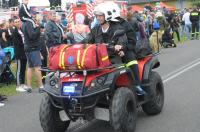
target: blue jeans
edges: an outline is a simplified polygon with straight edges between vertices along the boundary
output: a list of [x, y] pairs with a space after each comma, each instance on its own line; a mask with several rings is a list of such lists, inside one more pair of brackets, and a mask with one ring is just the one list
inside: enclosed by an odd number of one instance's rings
[[186, 34], [188, 41], [190, 38], [191, 26], [191, 24], [186, 24], [185, 27]]
[[181, 39], [184, 35], [185, 29], [185, 25], [181, 25], [179, 29], [181, 29], [179, 31]]

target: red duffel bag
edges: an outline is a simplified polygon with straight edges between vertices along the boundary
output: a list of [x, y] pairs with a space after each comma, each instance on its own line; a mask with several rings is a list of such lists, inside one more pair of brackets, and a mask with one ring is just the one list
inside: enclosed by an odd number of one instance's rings
[[90, 69], [101, 68], [106, 67], [110, 65], [110, 63], [108, 55], [106, 46], [103, 44], [97, 44], [99, 45], [93, 44], [86, 44], [88, 45], [81, 44], [67, 45], [63, 44], [58, 46], [50, 48], [49, 59], [49, 68], [53, 70], [57, 70], [58, 69], [62, 70], [67, 69], [72, 70], [81, 69], [79, 70], [86, 69]]

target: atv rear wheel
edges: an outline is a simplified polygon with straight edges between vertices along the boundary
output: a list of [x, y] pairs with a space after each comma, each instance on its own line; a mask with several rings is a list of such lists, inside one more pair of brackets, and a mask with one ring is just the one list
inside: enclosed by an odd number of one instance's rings
[[114, 128], [116, 132], [134, 132], [136, 124], [137, 114], [136, 103], [136, 99], [134, 94], [130, 89], [123, 87], [121, 87], [116, 90], [114, 95], [112, 101], [110, 108], [110, 122], [113, 127]]
[[154, 115], [159, 114], [162, 110], [164, 103], [164, 88], [162, 80], [160, 76], [157, 72], [151, 71], [149, 76], [150, 86], [150, 90], [152, 90], [152, 92], [153, 96], [151, 100], [146, 103], [142, 105], [142, 108], [145, 113], [149, 115]]
[[43, 128], [44, 132], [65, 132], [67, 129], [70, 123], [70, 121], [62, 121], [60, 118], [59, 113], [59, 109], [53, 106], [50, 99], [49, 95], [45, 94], [45, 95], [41, 102], [40, 107], [39, 116], [42, 128]]

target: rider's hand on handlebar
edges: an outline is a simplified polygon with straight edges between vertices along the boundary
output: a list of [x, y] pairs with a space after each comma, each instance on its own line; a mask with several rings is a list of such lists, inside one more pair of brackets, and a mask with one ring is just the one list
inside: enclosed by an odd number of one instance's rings
[[115, 51], [119, 52], [123, 47], [120, 45], [115, 45]]
[[121, 57], [123, 57], [125, 55], [123, 51], [121, 51], [117, 54]]

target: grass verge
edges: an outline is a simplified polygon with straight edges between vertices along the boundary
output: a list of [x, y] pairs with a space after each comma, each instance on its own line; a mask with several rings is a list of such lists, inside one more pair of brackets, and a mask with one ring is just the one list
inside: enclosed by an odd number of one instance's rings
[[[11, 82], [13, 83], [6, 85], [8, 84], [2, 84], [4, 83], [0, 84], [0, 94], [6, 95], [9, 96], [15, 95], [19, 92], [16, 91], [16, 82]], [[16, 71], [16, 64], [13, 60], [13, 63], [11, 65], [11, 69], [14, 75], [15, 75]], [[34, 89], [37, 85], [36, 84], [36, 80], [34, 76], [33, 75], [32, 81], [33, 79], [32, 84]]]

